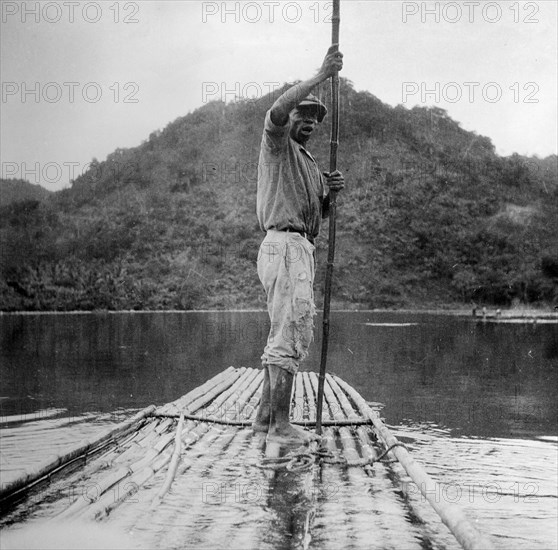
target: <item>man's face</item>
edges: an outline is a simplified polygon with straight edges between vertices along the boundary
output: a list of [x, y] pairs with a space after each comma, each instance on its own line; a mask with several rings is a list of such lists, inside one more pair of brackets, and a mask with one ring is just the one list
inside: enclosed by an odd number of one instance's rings
[[308, 140], [318, 124], [318, 117], [317, 110], [311, 107], [309, 108], [297, 108], [290, 112], [290, 117], [291, 125], [290, 134], [291, 138], [301, 144], [304, 145]]

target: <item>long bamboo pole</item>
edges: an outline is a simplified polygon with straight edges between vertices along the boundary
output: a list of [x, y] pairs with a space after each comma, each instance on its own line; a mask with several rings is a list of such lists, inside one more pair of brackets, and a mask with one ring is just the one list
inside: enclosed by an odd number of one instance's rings
[[[316, 433], [321, 436], [321, 416], [323, 404], [323, 396], [329, 338], [331, 289], [332, 283], [335, 251], [337, 191], [330, 190], [329, 195], [329, 236], [324, 298], [323, 323], [323, 329], [320, 368], [318, 391]], [[330, 174], [337, 170], [337, 156], [339, 133], [339, 79], [337, 71], [331, 78], [332, 106], [332, 119], [330, 149]], [[333, 0], [332, 29], [332, 45], [339, 45], [340, 7], [340, 0]]]

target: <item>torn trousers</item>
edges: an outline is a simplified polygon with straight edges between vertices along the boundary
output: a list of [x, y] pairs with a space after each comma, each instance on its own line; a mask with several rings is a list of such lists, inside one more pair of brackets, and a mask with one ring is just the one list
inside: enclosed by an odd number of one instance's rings
[[277, 366], [295, 374], [301, 361], [307, 356], [309, 346], [313, 338], [313, 319], [315, 312], [313, 285], [315, 272], [314, 255], [315, 247], [300, 234], [293, 232], [269, 230], [260, 246], [257, 264], [259, 278], [267, 294], [267, 304], [271, 325], [266, 347], [262, 356], [262, 364]]

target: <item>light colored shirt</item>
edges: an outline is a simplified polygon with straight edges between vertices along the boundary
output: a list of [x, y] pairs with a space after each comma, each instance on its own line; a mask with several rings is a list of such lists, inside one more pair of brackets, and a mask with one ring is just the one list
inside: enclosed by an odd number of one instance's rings
[[305, 232], [314, 237], [318, 236], [322, 214], [322, 205], [324, 197], [324, 186], [322, 176], [312, 155], [300, 144], [290, 137], [290, 122], [283, 126], [276, 126], [271, 120], [270, 110], [268, 111], [265, 120], [260, 152], [258, 168], [257, 197], [257, 215], [261, 229], [265, 231], [269, 229], [282, 230], [291, 229]]

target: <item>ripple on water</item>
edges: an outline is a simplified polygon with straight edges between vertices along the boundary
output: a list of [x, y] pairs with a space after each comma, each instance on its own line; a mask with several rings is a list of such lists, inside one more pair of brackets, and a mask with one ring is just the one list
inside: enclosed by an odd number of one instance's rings
[[[250, 430], [230, 430], [209, 424], [191, 451], [184, 454], [175, 483], [162, 504], [152, 510], [151, 503], [163, 481], [166, 472], [160, 471], [134, 499], [116, 509], [111, 518], [111, 526], [129, 535], [136, 547], [185, 548], [274, 548], [288, 546], [326, 549], [397, 548], [458, 548], [457, 544], [398, 464], [376, 464], [368, 476], [361, 468], [344, 469], [336, 465], [324, 465], [320, 477], [308, 478], [271, 475], [254, 465], [261, 459], [261, 452]], [[556, 481], [558, 444], [554, 436], [544, 436], [531, 440], [455, 437], [441, 426], [409, 423], [392, 429], [437, 483], [438, 498], [461, 506], [473, 522], [493, 537], [502, 548], [554, 548], [558, 539], [556, 521], [558, 513]], [[76, 418], [51, 417], [2, 429], [2, 476], [4, 481], [53, 455], [71, 449], [78, 440], [91, 438], [133, 411], [123, 411], [115, 415], [83, 415]], [[305, 521], [313, 523], [311, 539], [305, 539]]]
[[[452, 437], [449, 431], [438, 430], [433, 435], [424, 424], [410, 424], [394, 429], [395, 434], [406, 442], [414, 457], [437, 483], [437, 498], [461, 506], [472, 520], [480, 525], [504, 548], [524, 550], [527, 540], [530, 548], [555, 548], [558, 541], [558, 527], [556, 521], [558, 514], [558, 446], [553, 436], [533, 440], [519, 439]], [[425, 500], [422, 495], [416, 494], [412, 498], [420, 502]]]
[[0, 457], [0, 469], [2, 476], [2, 483], [9, 483], [21, 476], [27, 471], [45, 462], [73, 449], [81, 441], [91, 439], [134, 414], [138, 410], [118, 410], [108, 414], [101, 414], [89, 413], [76, 416], [69, 415], [64, 409], [58, 409], [55, 416], [52, 408], [27, 415], [20, 415], [27, 417], [22, 421], [5, 424], [0, 429], [1, 450]]

